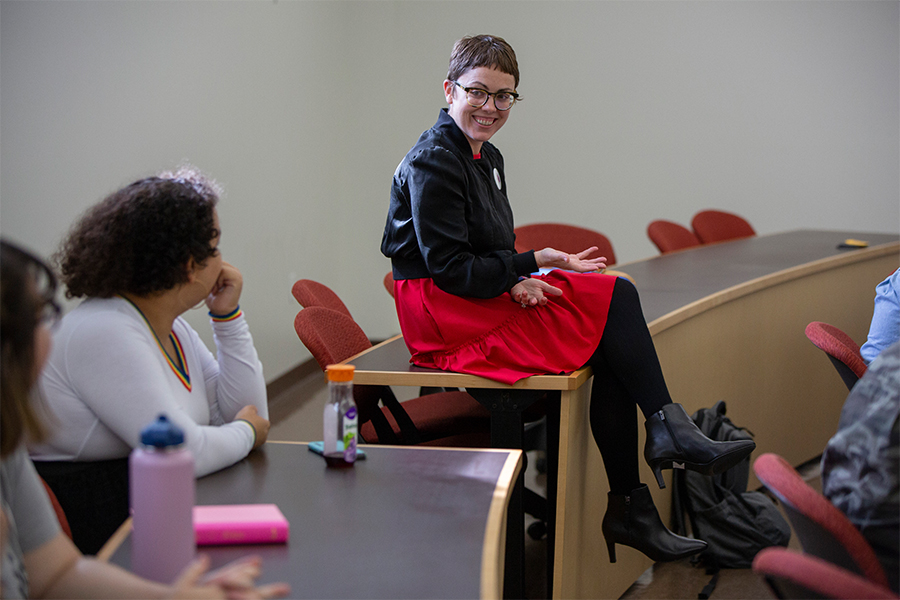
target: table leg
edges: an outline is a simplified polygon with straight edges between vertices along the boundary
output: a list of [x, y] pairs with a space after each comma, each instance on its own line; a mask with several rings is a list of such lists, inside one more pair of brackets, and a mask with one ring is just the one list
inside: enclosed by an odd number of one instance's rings
[[555, 549], [556, 515], [558, 477], [559, 465], [560, 409], [561, 396], [559, 392], [548, 392], [546, 429], [547, 433], [547, 522], [547, 597], [552, 599]]

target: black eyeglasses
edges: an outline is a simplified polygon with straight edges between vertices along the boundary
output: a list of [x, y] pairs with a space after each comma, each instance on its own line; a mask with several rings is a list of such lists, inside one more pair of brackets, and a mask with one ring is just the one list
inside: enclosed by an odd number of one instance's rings
[[478, 108], [484, 106], [492, 95], [494, 99], [494, 104], [497, 110], [502, 111], [508, 110], [520, 99], [518, 93], [504, 91], [492, 93], [480, 88], [462, 86], [458, 81], [452, 81], [453, 84], [461, 88], [466, 92], [467, 102], [472, 106]]

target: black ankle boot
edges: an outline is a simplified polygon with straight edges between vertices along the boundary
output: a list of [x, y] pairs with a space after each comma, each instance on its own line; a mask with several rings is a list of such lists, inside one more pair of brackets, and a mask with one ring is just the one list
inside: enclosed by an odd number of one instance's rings
[[602, 523], [602, 531], [606, 540], [611, 564], [616, 562], [615, 547], [616, 542], [639, 550], [654, 561], [672, 561], [698, 553], [707, 547], [706, 542], [676, 535], [664, 526], [654, 505], [648, 487], [643, 484], [626, 495], [609, 493], [607, 510]]
[[666, 405], [645, 421], [646, 441], [644, 451], [645, 458], [655, 475], [660, 489], [666, 487], [660, 471], [665, 468], [686, 468], [708, 475], [720, 473], [734, 466], [751, 453], [756, 446], [753, 440], [721, 441], [714, 441], [705, 436], [688, 415], [680, 404], [671, 403]]

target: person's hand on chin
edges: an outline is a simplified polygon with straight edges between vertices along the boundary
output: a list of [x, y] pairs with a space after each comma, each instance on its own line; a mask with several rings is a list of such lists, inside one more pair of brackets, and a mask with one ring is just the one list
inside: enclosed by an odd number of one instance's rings
[[243, 283], [242, 275], [238, 269], [229, 263], [223, 261], [221, 270], [205, 301], [210, 312], [215, 315], [225, 315], [231, 313], [238, 307]]

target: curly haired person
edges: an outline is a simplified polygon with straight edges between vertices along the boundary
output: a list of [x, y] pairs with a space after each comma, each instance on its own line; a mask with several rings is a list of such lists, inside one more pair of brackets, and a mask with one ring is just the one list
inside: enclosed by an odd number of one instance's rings
[[[220, 228], [217, 213], [218, 187], [198, 172], [189, 168], [140, 180], [118, 190], [87, 211], [66, 237], [56, 258], [68, 296], [86, 299], [63, 318], [54, 335], [54, 346], [40, 383], [53, 423], [46, 441], [28, 447], [39, 472], [57, 495], [69, 519], [76, 545], [85, 553], [94, 553], [128, 515], [128, 455], [139, 442], [139, 431], [163, 412], [184, 431], [198, 477], [234, 464], [266, 440], [269, 427], [265, 381], [246, 319], [238, 305], [243, 283], [240, 271], [223, 260], [219, 250]], [[215, 357], [181, 315], [191, 308], [206, 302], [217, 349]]]
[[256, 586], [255, 581], [260, 574], [261, 562], [257, 556], [239, 559], [214, 572], [206, 573], [209, 559], [201, 558], [187, 565], [177, 579], [170, 584], [152, 582], [138, 577], [114, 565], [83, 556], [61, 528], [49, 498], [25, 450], [24, 439], [42, 440], [48, 431], [33, 403], [31, 392], [52, 347], [50, 330], [60, 313], [55, 300], [56, 280], [50, 269], [40, 260], [22, 249], [3, 241], [0, 246], [0, 338], [2, 345], [2, 369], [0, 382], [0, 532], [0, 598], [268, 598], [285, 596], [291, 591], [288, 585], [281, 583]]

